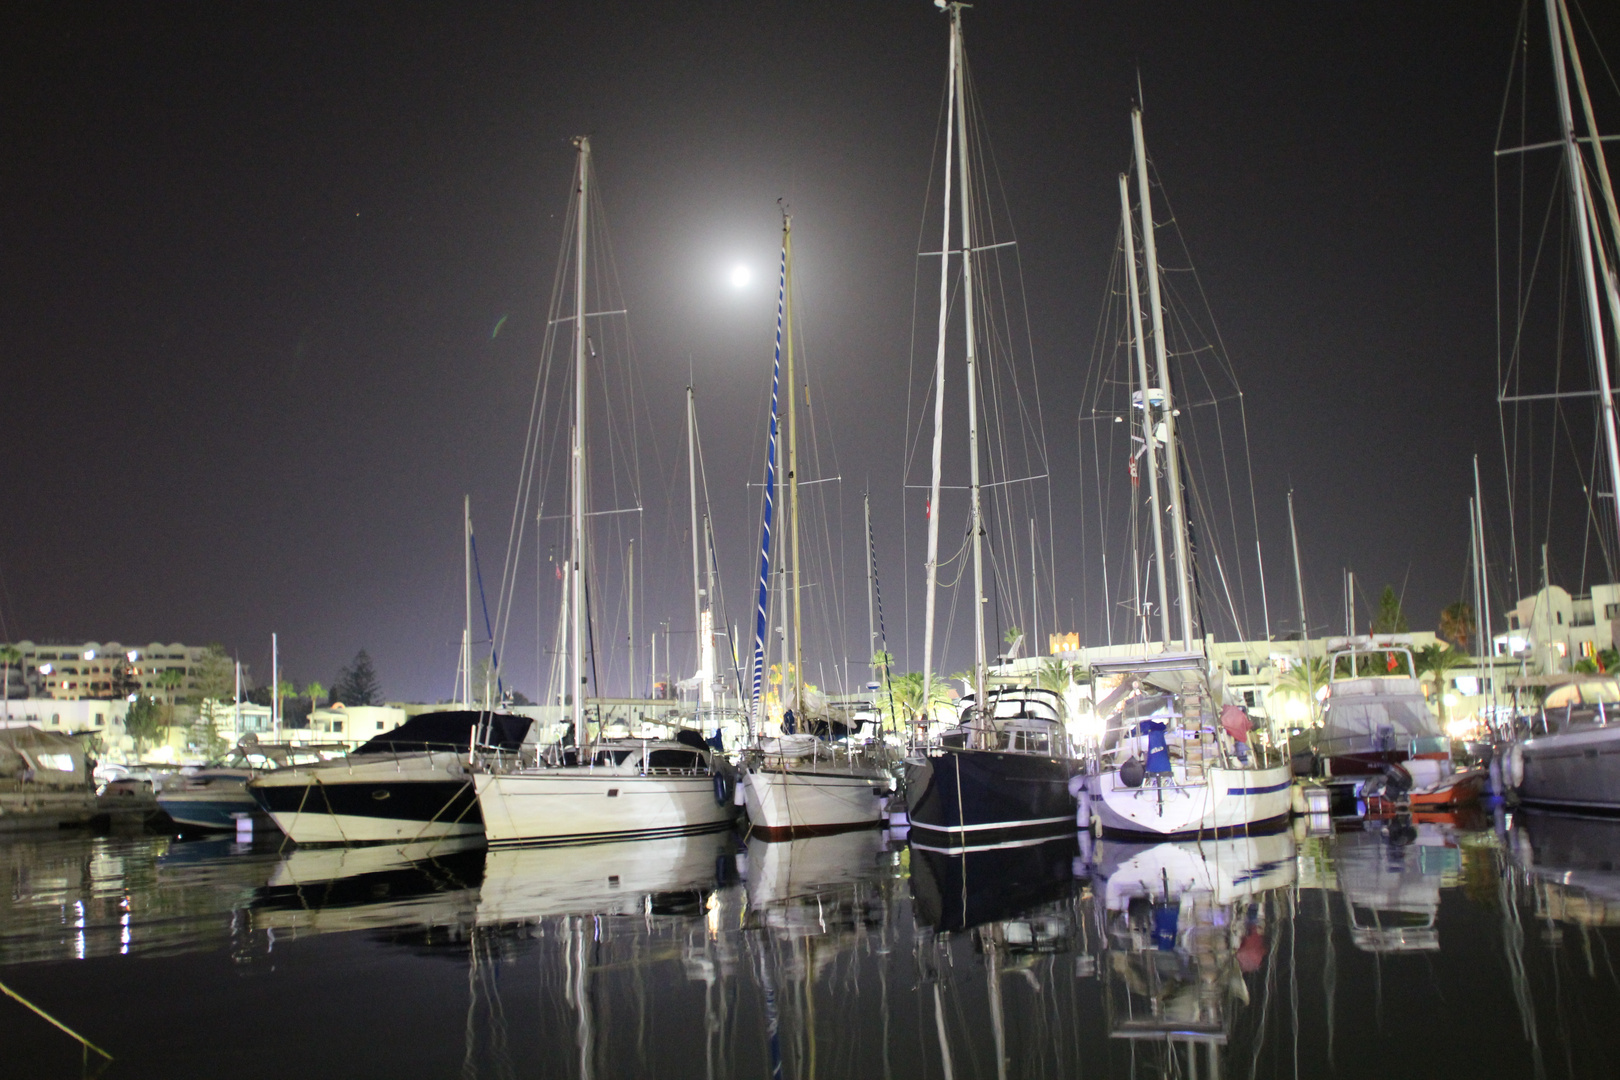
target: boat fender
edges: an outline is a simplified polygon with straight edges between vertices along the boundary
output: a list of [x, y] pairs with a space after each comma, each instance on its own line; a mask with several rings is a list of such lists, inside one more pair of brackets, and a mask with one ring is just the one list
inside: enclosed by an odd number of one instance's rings
[[1144, 763], [1139, 758], [1133, 757], [1123, 763], [1119, 769], [1119, 778], [1128, 788], [1140, 788], [1145, 780], [1146, 770]]
[[1077, 798], [1082, 791], [1086, 790], [1087, 784], [1087, 777], [1083, 774], [1075, 774], [1069, 778], [1067, 786], [1070, 796]]
[[724, 807], [733, 804], [734, 793], [734, 783], [729, 773], [716, 770], [713, 774], [714, 794], [717, 805]]
[[[732, 802], [735, 807], [744, 807], [746, 804], [746, 795], [743, 784], [745, 780], [734, 780], [732, 787]], [[746, 774], [738, 774], [742, 777]]]
[[1524, 756], [1522, 743], [1515, 743], [1508, 752], [1505, 779], [1509, 788], [1514, 789], [1520, 788], [1524, 780]]

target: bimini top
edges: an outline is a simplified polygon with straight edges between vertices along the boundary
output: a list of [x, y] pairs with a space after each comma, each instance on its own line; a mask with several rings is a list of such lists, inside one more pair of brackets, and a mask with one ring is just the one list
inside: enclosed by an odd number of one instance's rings
[[1159, 671], [1181, 671], [1192, 670], [1202, 672], [1207, 668], [1208, 660], [1201, 652], [1161, 653], [1095, 661], [1089, 665], [1094, 679], [1102, 674], [1131, 673], [1147, 674]]
[[523, 716], [473, 710], [456, 710], [418, 714], [391, 731], [377, 735], [355, 750], [355, 754], [382, 753], [399, 753], [468, 748], [474, 729], [478, 727], [480, 746], [515, 753], [522, 745], [534, 722]]

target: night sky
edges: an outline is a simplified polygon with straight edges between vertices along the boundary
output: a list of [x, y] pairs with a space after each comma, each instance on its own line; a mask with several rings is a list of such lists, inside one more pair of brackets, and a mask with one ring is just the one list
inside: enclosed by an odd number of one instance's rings
[[[731, 620], [749, 618], [767, 389], [780, 197], [792, 205], [803, 324], [845, 525], [849, 656], [865, 650], [859, 496], [871, 486], [890, 640], [906, 667], [920, 667], [921, 497], [901, 490], [915, 291], [930, 362], [934, 283], [916, 269], [945, 71], [947, 20], [925, 0], [839, 3], [257, 4], [12, 5], [0, 19], [0, 439], [5, 512], [0, 519], [0, 638], [221, 642], [266, 677], [273, 630], [293, 680], [326, 680], [364, 646], [390, 698], [435, 700], [450, 695], [461, 624], [461, 499], [470, 493], [487, 587], [498, 581], [574, 161], [570, 136], [590, 133], [648, 418], [641, 448], [645, 593], [638, 619], [690, 624], [682, 392], [692, 372]], [[1295, 488], [1312, 624], [1342, 626], [1341, 567], [1354, 568], [1365, 595], [1402, 583], [1414, 627], [1432, 628], [1442, 605], [1466, 596], [1470, 455], [1481, 454], [1492, 501], [1505, 489], [1495, 397], [1496, 330], [1492, 151], [1520, 13], [1515, 3], [1192, 5], [1175, 2], [1061, 4], [986, 0], [964, 15], [970, 64], [1018, 239], [1052, 470], [1057, 606], [1064, 624], [1087, 570], [1075, 541], [1076, 417], [1118, 227], [1117, 174], [1130, 165], [1130, 111], [1141, 78], [1149, 145], [1246, 396], [1274, 630], [1293, 629], [1285, 492]], [[532, 542], [509, 645], [511, 682], [533, 696], [537, 619]], [[1599, 43], [1620, 44], [1616, 9], [1588, 4]], [[1577, 588], [1580, 564], [1554, 556], [1553, 578]], [[901, 561], [902, 510], [909, 515], [910, 573]], [[750, 289], [725, 280], [738, 263], [754, 271]], [[946, 671], [971, 656], [958, 630]]]

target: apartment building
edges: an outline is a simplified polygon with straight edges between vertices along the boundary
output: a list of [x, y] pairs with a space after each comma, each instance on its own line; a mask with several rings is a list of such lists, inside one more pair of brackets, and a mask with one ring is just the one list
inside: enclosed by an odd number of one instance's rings
[[6, 694], [11, 698], [51, 699], [61, 701], [126, 699], [132, 692], [162, 698], [169, 692], [163, 685], [163, 672], [178, 668], [182, 680], [174, 692], [177, 699], [193, 697], [196, 687], [191, 671], [204, 651], [203, 647], [158, 643], [136, 646], [117, 642], [39, 643], [24, 640], [12, 644], [22, 658], [13, 665]]

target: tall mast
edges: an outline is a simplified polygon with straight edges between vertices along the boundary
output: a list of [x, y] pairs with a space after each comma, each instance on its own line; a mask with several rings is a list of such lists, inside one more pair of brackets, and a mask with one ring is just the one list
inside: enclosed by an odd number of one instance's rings
[[[1620, 245], [1620, 209], [1617, 205], [1601, 136], [1598, 130], [1566, 3], [1559, 0], [1560, 15], [1569, 50], [1570, 60], [1588, 129], [1589, 141], [1594, 158], [1596, 174], [1609, 221], [1612, 240]], [[1620, 285], [1608, 263], [1607, 250], [1601, 242], [1595, 246], [1615, 335], [1620, 338]], [[1588, 189], [1588, 209], [1596, 229], [1601, 233], [1597, 224], [1597, 212]]]
[[1142, 396], [1143, 428], [1146, 450], [1146, 470], [1148, 474], [1152, 532], [1159, 608], [1160, 642], [1167, 648], [1170, 638], [1168, 591], [1165, 566], [1166, 562], [1162, 531], [1155, 428], [1152, 410], [1136, 263], [1136, 253], [1126, 173], [1118, 175], [1128, 279], [1128, 289], [1139, 384]]
[[951, 9], [955, 33], [953, 38], [958, 60], [954, 65], [955, 95], [959, 104], [956, 114], [958, 142], [959, 198], [962, 236], [964, 329], [968, 408], [970, 471], [969, 484], [970, 522], [974, 576], [973, 608], [975, 657], [974, 676], [975, 702], [981, 709], [985, 706], [986, 652], [984, 633], [984, 608], [986, 601], [983, 577], [981, 497], [978, 437], [977, 379], [974, 310], [973, 246], [971, 216], [964, 66], [962, 62], [961, 4], [953, 4]]
[[[1614, 403], [1599, 301], [1599, 289], [1592, 248], [1594, 239], [1591, 235], [1591, 196], [1587, 186], [1585, 163], [1578, 146], [1571, 107], [1561, 29], [1558, 12], [1562, 0], [1547, 0], [1546, 6], [1566, 160], [1584, 280], [1586, 305], [1599, 387], [1599, 400], [1611, 483], [1620, 492], [1620, 440], [1617, 435]], [[1620, 496], [1612, 500], [1618, 529], [1620, 529]], [[1597, 144], [1599, 134], [1594, 130], [1589, 133]]]
[[583, 695], [585, 682], [584, 667], [584, 644], [586, 617], [584, 572], [585, 558], [585, 445], [587, 350], [586, 327], [586, 252], [590, 147], [588, 135], [574, 139], [578, 151], [577, 218], [574, 332], [575, 337], [574, 410], [572, 459], [570, 582], [572, 624], [570, 638], [570, 685], [571, 715], [577, 745], [585, 746]]
[[638, 676], [635, 659], [635, 605], [634, 538], [628, 541], [627, 562], [627, 604], [629, 695], [633, 699], [636, 695], [635, 684]]
[[[791, 216], [784, 219], [785, 285], [785, 314], [788, 448], [786, 461], [790, 526], [792, 629], [791, 649], [793, 682], [793, 703], [796, 716], [802, 718], [803, 707], [802, 694], [803, 678], [801, 624], [799, 508], [797, 461], [795, 371], [792, 314], [792, 295]], [[784, 661], [788, 653], [784, 649]]]
[[708, 674], [703, 687], [701, 700], [708, 705], [714, 703], [716, 689], [722, 684], [716, 659], [714, 618], [716, 593], [712, 525], [709, 515], [705, 513], [702, 520], [704, 535], [704, 556], [706, 609], [700, 625], [701, 649], [701, 668]]
[[782, 341], [785, 308], [787, 265], [787, 221], [784, 214], [784, 233], [779, 276], [778, 300], [771, 400], [763, 494], [761, 546], [755, 617], [754, 647], [751, 677], [751, 707], [748, 714], [750, 736], [759, 731], [764, 719], [766, 657], [769, 643], [769, 619], [772, 608], [771, 555], [774, 510], [776, 503], [776, 466], [779, 431], [778, 424], [778, 399], [780, 384]]
[[[698, 515], [697, 506], [697, 465], [695, 445], [695, 407], [693, 389], [690, 385], [686, 388], [686, 412], [689, 467], [690, 522], [691, 536], [692, 576], [692, 600], [694, 608], [694, 635], [697, 675], [701, 683], [707, 681], [707, 674], [704, 670], [704, 655], [702, 625], [703, 593], [700, 582]], [[709, 696], [703, 693], [700, 685], [700, 699]]]
[[1175, 428], [1175, 410], [1169, 374], [1150, 190], [1146, 161], [1142, 116], [1139, 106], [1132, 113], [1145, 263], [1147, 270], [1157, 373], [1163, 398], [1161, 417], [1165, 427], [1166, 469], [1168, 478], [1178, 585], [1177, 597], [1180, 609], [1180, 628], [1183, 647], [1190, 650], [1193, 646], [1192, 629], [1192, 609], [1193, 603], [1186, 520], [1181, 484]]
[[1031, 568], [1031, 619], [1029, 655], [1035, 657], [1041, 655], [1038, 644], [1039, 639], [1038, 626], [1039, 611], [1038, 588], [1038, 569], [1035, 519], [1029, 519], [1030, 532]]
[[934, 398], [934, 424], [931, 459], [931, 479], [928, 510], [924, 641], [922, 683], [922, 720], [928, 719], [933, 673], [933, 649], [936, 615], [939, 529], [944, 412], [946, 334], [949, 308], [949, 266], [951, 247], [951, 212], [952, 174], [960, 17], [959, 9], [951, 8], [951, 29], [948, 66], [948, 82], [940, 279]]
[[461, 702], [464, 708], [470, 708], [472, 700], [471, 679], [472, 575], [472, 559], [471, 555], [472, 529], [470, 521], [470, 495], [464, 494], [464, 581], [465, 617], [462, 644], [461, 669], [462, 673]]
[[281, 681], [279, 677], [279, 651], [277, 634], [272, 632], [272, 726], [275, 731], [280, 731], [282, 714], [281, 703]]
[[1296, 593], [1301, 640], [1301, 656], [1308, 659], [1310, 653], [1308, 627], [1303, 589], [1301, 567], [1294, 511], [1293, 492], [1290, 488], [1287, 498]]
[[1488, 565], [1483, 516], [1483, 505], [1477, 454], [1473, 463], [1474, 470], [1476, 541], [1475, 559], [1478, 577], [1479, 604], [1475, 622], [1482, 632], [1481, 655], [1487, 659], [1491, 673], [1491, 696], [1494, 703], [1496, 691], [1493, 658], [1494, 650], [1494, 636], [1491, 623], [1491, 603], [1487, 569]]
[[878, 681], [878, 668], [875, 659], [878, 648], [878, 638], [874, 599], [874, 576], [875, 572], [870, 507], [870, 495], [867, 491], [863, 496], [863, 505], [866, 543], [867, 599], [869, 631], [868, 637], [869, 681], [874, 683]]

